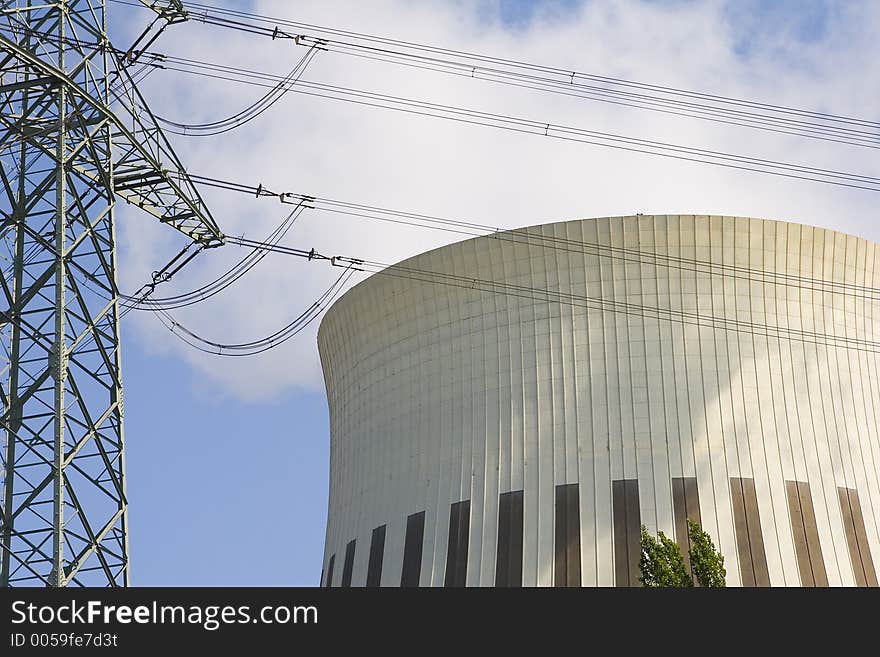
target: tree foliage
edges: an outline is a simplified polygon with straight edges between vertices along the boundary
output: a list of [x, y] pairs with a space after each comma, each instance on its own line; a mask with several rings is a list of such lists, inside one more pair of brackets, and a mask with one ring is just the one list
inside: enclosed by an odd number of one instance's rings
[[710, 536], [695, 522], [688, 518], [688, 533], [690, 541], [689, 557], [691, 568], [689, 572], [677, 543], [660, 531], [657, 538], [649, 534], [645, 526], [641, 525], [640, 581], [647, 587], [665, 587], [686, 588], [694, 586], [694, 579], [701, 587], [725, 587], [726, 571], [724, 567], [724, 558], [716, 548]]
[[685, 565], [681, 552], [677, 544], [666, 536], [661, 530], [656, 539], [648, 533], [646, 527], [641, 525], [641, 554], [639, 563], [641, 572], [640, 581], [647, 587], [693, 587], [693, 580]]
[[688, 532], [690, 540], [690, 546], [689, 554], [692, 571], [701, 587], [726, 587], [726, 570], [724, 566], [724, 558], [716, 548], [710, 536], [695, 522], [688, 519]]

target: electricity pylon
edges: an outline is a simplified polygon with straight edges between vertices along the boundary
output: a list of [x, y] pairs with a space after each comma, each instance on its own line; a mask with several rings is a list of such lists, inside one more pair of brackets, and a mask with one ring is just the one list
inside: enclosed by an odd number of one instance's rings
[[[119, 197], [180, 231], [202, 247], [220, 246], [224, 238], [127, 73], [127, 65], [136, 59], [132, 51], [118, 52], [107, 41], [105, 0], [0, 0], [0, 220], [0, 264], [3, 268], [0, 325], [2, 419], [0, 423], [2, 470], [0, 491], [0, 586], [30, 585], [63, 586], [70, 584], [123, 586], [129, 583], [125, 461], [114, 204]], [[166, 24], [186, 19], [179, 0], [146, 2]]]

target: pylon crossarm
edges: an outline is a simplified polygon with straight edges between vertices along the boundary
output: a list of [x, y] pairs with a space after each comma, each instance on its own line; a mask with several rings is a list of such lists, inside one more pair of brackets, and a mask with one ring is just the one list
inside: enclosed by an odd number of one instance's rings
[[189, 14], [185, 9], [181, 0], [138, 0], [141, 4], [157, 13], [162, 18], [171, 24], [187, 21]]
[[[112, 138], [114, 149], [114, 172], [112, 188], [115, 194], [207, 247], [222, 245], [223, 236], [195, 186], [186, 174], [181, 174], [185, 169], [125, 69], [113, 58], [125, 81], [126, 95], [116, 95], [120, 106], [112, 110], [77, 84], [64, 72], [43, 61], [0, 33], [0, 52], [12, 54], [21, 72], [30, 72], [35, 80], [47, 81], [35, 86], [41, 89], [35, 109], [39, 113], [41, 99], [46, 98], [46, 112], [53, 106], [49, 101], [54, 87], [63, 86], [72, 97], [74, 108], [67, 121], [82, 128], [90, 128], [95, 132], [108, 122], [112, 125]], [[51, 156], [57, 123], [42, 142], [37, 138], [29, 141]], [[96, 167], [91, 171], [79, 163], [77, 172], [96, 181], [104, 167]], [[88, 147], [89, 130], [83, 130], [80, 148]]]

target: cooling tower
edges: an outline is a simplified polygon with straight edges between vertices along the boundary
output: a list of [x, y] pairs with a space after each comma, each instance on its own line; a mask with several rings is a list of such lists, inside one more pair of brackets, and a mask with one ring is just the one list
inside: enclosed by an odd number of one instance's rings
[[876, 586], [880, 543], [880, 435], [880, 342], [880, 257], [876, 244], [839, 232], [786, 222], [728, 216], [640, 215], [568, 221], [481, 236], [423, 253], [368, 278], [345, 293], [326, 314], [317, 335], [330, 412], [331, 454], [329, 505], [322, 582], [326, 586], [639, 586], [639, 529], [661, 530], [687, 550], [686, 518], [699, 522], [725, 557], [728, 586]]

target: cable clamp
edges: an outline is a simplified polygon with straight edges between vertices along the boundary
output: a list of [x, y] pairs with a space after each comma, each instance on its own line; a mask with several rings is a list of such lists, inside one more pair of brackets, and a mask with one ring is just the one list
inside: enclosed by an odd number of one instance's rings
[[345, 266], [348, 270], [365, 272], [365, 269], [353, 266], [356, 264], [363, 264], [363, 260], [351, 258], [339, 255], [340, 256], [334, 256], [329, 258], [332, 267], [341, 267]]
[[171, 275], [167, 272], [153, 271], [152, 274], [152, 279], [154, 286], [157, 284], [166, 282], [171, 279]]

